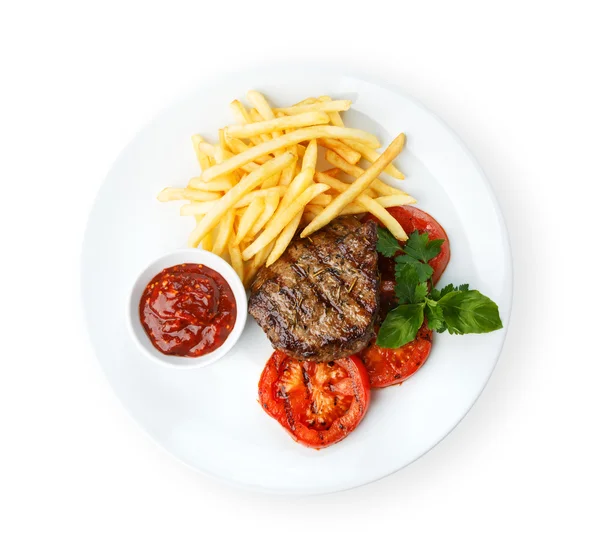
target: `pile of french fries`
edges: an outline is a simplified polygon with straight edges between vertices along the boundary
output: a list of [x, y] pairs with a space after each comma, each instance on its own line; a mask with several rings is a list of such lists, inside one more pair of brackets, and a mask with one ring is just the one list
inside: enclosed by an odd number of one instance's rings
[[[248, 91], [249, 109], [236, 99], [230, 105], [236, 123], [219, 130], [218, 143], [208, 143], [199, 134], [191, 137], [201, 171], [200, 176], [191, 178], [186, 188], [166, 188], [157, 196], [160, 201], [185, 200], [189, 202], [181, 207], [181, 215], [195, 217], [196, 225], [189, 238], [188, 245], [209, 250], [229, 261], [246, 286], [250, 286], [260, 266], [271, 266], [283, 253], [299, 229], [304, 238], [318, 230], [340, 215], [372, 213], [400, 240], [406, 240], [406, 233], [385, 208], [416, 203], [415, 199], [406, 193], [383, 182], [379, 177], [382, 172], [400, 181], [405, 177], [392, 163], [405, 145], [405, 135], [400, 133], [382, 154], [375, 150], [381, 145], [375, 136], [362, 130], [345, 127], [341, 115], [352, 106], [349, 100], [333, 100], [327, 96], [308, 98], [290, 107], [272, 108], [261, 92]], [[324, 151], [324, 158], [331, 166], [330, 170], [316, 171], [319, 151]]]

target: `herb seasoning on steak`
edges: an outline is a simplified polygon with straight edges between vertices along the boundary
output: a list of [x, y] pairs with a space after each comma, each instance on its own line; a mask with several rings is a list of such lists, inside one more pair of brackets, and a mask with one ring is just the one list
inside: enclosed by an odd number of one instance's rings
[[377, 224], [371, 220], [361, 224], [355, 217], [339, 217], [306, 239], [295, 238], [281, 257], [269, 267], [260, 269], [251, 288], [248, 310], [265, 332], [274, 347], [299, 360], [331, 361], [357, 353], [366, 346], [373, 335], [373, 328], [379, 307], [379, 275], [377, 267]]

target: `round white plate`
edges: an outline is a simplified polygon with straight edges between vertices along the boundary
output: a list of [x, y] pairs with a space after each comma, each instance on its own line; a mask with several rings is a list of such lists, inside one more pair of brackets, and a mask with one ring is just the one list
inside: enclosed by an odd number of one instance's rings
[[189, 137], [196, 132], [215, 141], [218, 128], [231, 121], [227, 104], [250, 89], [262, 90], [275, 105], [286, 106], [309, 96], [325, 94], [355, 102], [345, 117], [346, 124], [376, 133], [385, 146], [400, 130], [407, 134], [407, 146], [397, 161], [407, 177], [401, 187], [417, 198], [419, 207], [432, 214], [445, 227], [451, 242], [452, 258], [440, 284], [468, 282], [497, 302], [505, 325], [509, 319], [512, 291], [511, 259], [505, 226], [493, 193], [483, 173], [456, 135], [441, 121], [416, 102], [391, 88], [331, 71], [290, 68], [255, 71], [208, 83], [161, 113], [124, 149], [102, 186], [90, 216], [82, 257], [82, 291], [88, 330], [98, 358], [116, 394], [138, 423], [169, 452], [197, 470], [245, 487], [281, 493], [321, 493], [357, 487], [398, 470], [427, 452], [452, 430], [472, 406], [486, 384], [501, 351], [506, 329], [491, 334], [463, 336], [435, 335], [432, 353], [425, 366], [403, 385], [374, 391], [367, 417], [346, 440], [318, 452], [294, 443], [281, 426], [262, 411], [257, 401], [257, 381], [272, 350], [265, 335], [250, 317], [238, 345], [215, 365], [199, 370], [175, 370], [155, 363], [139, 350], [126, 329], [127, 297], [137, 275], [151, 261], [169, 251], [185, 246], [194, 218], [180, 218], [178, 203], [160, 204], [155, 195], [166, 186], [185, 186], [190, 177], [200, 174]]

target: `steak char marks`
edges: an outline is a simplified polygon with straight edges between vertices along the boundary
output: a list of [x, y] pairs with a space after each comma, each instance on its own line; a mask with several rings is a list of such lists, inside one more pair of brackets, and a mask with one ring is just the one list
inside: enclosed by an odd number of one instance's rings
[[372, 220], [361, 224], [355, 217], [340, 217], [306, 239], [295, 238], [281, 257], [272, 266], [261, 268], [251, 288], [248, 310], [265, 332], [274, 347], [299, 360], [330, 361], [352, 355], [364, 348], [373, 335], [373, 328], [379, 307], [379, 275], [377, 267], [377, 226]]

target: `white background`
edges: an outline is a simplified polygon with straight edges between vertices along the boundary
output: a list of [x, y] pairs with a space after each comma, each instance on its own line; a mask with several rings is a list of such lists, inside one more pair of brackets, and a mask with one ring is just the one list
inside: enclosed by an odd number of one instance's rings
[[[600, 307], [596, 293], [600, 126], [598, 70], [599, 36], [592, 2], [555, 3], [530, 1], [378, 2], [180, 2], [55, 2], [3, 3], [0, 12], [0, 229], [1, 246], [0, 305], [0, 556], [8, 556], [281, 556], [598, 556], [600, 383], [596, 334]], [[156, 111], [193, 86], [215, 74], [271, 61], [316, 59], [362, 69], [399, 85], [443, 118], [460, 135], [482, 165], [495, 188], [510, 231], [515, 267], [515, 295], [512, 319], [503, 355], [484, 393], [464, 421], [435, 449], [405, 470], [374, 484], [339, 494], [301, 498], [274, 497], [232, 489], [185, 468], [147, 438], [122, 410], [95, 361], [82, 324], [79, 296], [79, 254], [88, 211], [103, 178], [121, 149]]]

